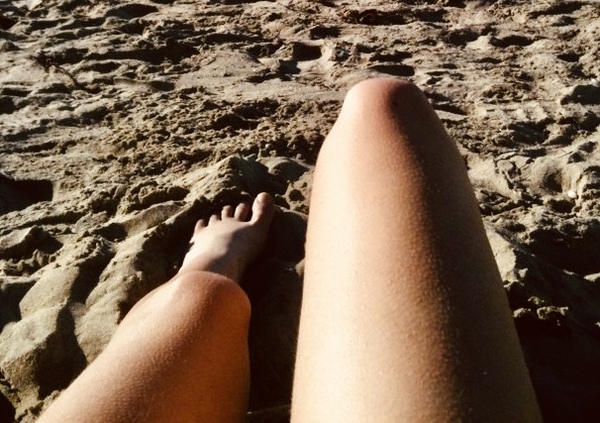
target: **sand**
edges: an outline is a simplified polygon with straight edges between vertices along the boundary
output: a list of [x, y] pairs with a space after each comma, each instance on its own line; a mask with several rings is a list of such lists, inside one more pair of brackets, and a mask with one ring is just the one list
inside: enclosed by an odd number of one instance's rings
[[289, 400], [302, 279], [303, 246], [312, 171], [319, 148], [339, 109], [346, 90], [355, 82], [371, 76], [405, 77], [422, 87], [464, 156], [498, 263], [545, 421], [581, 421], [600, 412], [600, 1], [450, 0], [363, 1], [121, 0], [94, 2], [83, 0], [0, 0], [0, 421], [30, 422], [100, 353], [121, 319], [136, 301], [176, 271], [194, 222], [227, 203], [248, 199], [264, 190], [273, 193], [279, 208], [266, 252], [250, 273], [263, 281], [249, 289], [254, 311], [251, 333], [252, 379], [251, 407], [254, 421], [284, 421]]

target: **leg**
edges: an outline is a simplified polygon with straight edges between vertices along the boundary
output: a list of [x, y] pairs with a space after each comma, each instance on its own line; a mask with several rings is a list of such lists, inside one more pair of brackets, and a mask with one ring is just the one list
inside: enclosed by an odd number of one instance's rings
[[462, 159], [423, 95], [411, 84], [390, 79], [363, 81], [348, 93], [340, 115], [320, 152], [314, 179], [307, 238], [304, 289], [291, 419], [300, 422], [346, 422], [539, 421], [537, 406], [502, 287]]
[[106, 349], [55, 402], [39, 421], [46, 422], [231, 422], [244, 420], [249, 383], [247, 336], [250, 311], [249, 301], [237, 283], [247, 264], [262, 250], [274, 210], [272, 198], [262, 193], [254, 202], [252, 218], [248, 222], [249, 207], [243, 204], [234, 209], [225, 207], [221, 217], [213, 216], [207, 226], [203, 221], [198, 223], [192, 239], [194, 243], [179, 272], [173, 279], [148, 294], [126, 316]]

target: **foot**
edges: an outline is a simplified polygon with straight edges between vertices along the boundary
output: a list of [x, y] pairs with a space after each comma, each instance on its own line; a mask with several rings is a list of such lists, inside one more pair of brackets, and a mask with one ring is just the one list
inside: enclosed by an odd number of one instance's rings
[[263, 250], [275, 209], [272, 197], [266, 193], [261, 193], [256, 198], [251, 207], [244, 203], [240, 203], [235, 209], [231, 206], [225, 206], [220, 215], [212, 215], [208, 222], [201, 220], [197, 222], [191, 241], [191, 247], [184, 259], [178, 274], [193, 271], [208, 271], [220, 274], [239, 282], [246, 268]]

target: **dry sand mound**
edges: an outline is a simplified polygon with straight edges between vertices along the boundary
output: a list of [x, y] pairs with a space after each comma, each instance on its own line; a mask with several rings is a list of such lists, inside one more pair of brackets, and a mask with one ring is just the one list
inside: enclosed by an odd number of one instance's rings
[[312, 165], [348, 86], [363, 78], [376, 75], [407, 77], [422, 87], [463, 152], [477, 194], [546, 421], [581, 421], [600, 412], [600, 60], [600, 5], [599, 1], [451, 0], [362, 1], [120, 0], [97, 2], [86, 0], [0, 0], [0, 421], [31, 422], [103, 348], [119, 321], [136, 301], [175, 272], [194, 221], [227, 203], [269, 190], [280, 206], [267, 251], [253, 270], [265, 283], [250, 290], [254, 312], [251, 337], [253, 367], [252, 410], [276, 409], [254, 415], [254, 420], [283, 421], [289, 399], [302, 273], [303, 243]]

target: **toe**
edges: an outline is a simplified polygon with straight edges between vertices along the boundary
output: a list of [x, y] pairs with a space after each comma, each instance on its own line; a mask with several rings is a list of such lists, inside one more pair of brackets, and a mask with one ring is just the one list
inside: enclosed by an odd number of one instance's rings
[[211, 216], [209, 220], [209, 225], [214, 224], [219, 221], [221, 220], [221, 216], [216, 214], [215, 214]]
[[207, 226], [207, 223], [205, 219], [200, 219], [202, 220], [198, 220], [195, 226], [194, 230], [195, 232], [204, 228]]
[[234, 217], [239, 220], [244, 221], [248, 220], [249, 215], [250, 211], [250, 207], [245, 203], [240, 203], [236, 208], [235, 210]]
[[223, 207], [221, 214], [222, 219], [229, 218], [233, 217], [233, 207], [229, 205], [227, 205]]
[[205, 219], [201, 219], [196, 222], [194, 229], [194, 231], [190, 240], [190, 245], [189, 249], [191, 249], [194, 243], [194, 240], [201, 230], [207, 226], [207, 223]]
[[252, 216], [251, 223], [256, 224], [264, 224], [269, 225], [273, 217], [275, 211], [275, 207], [273, 199], [270, 194], [262, 192], [258, 195], [254, 201], [252, 207]]

